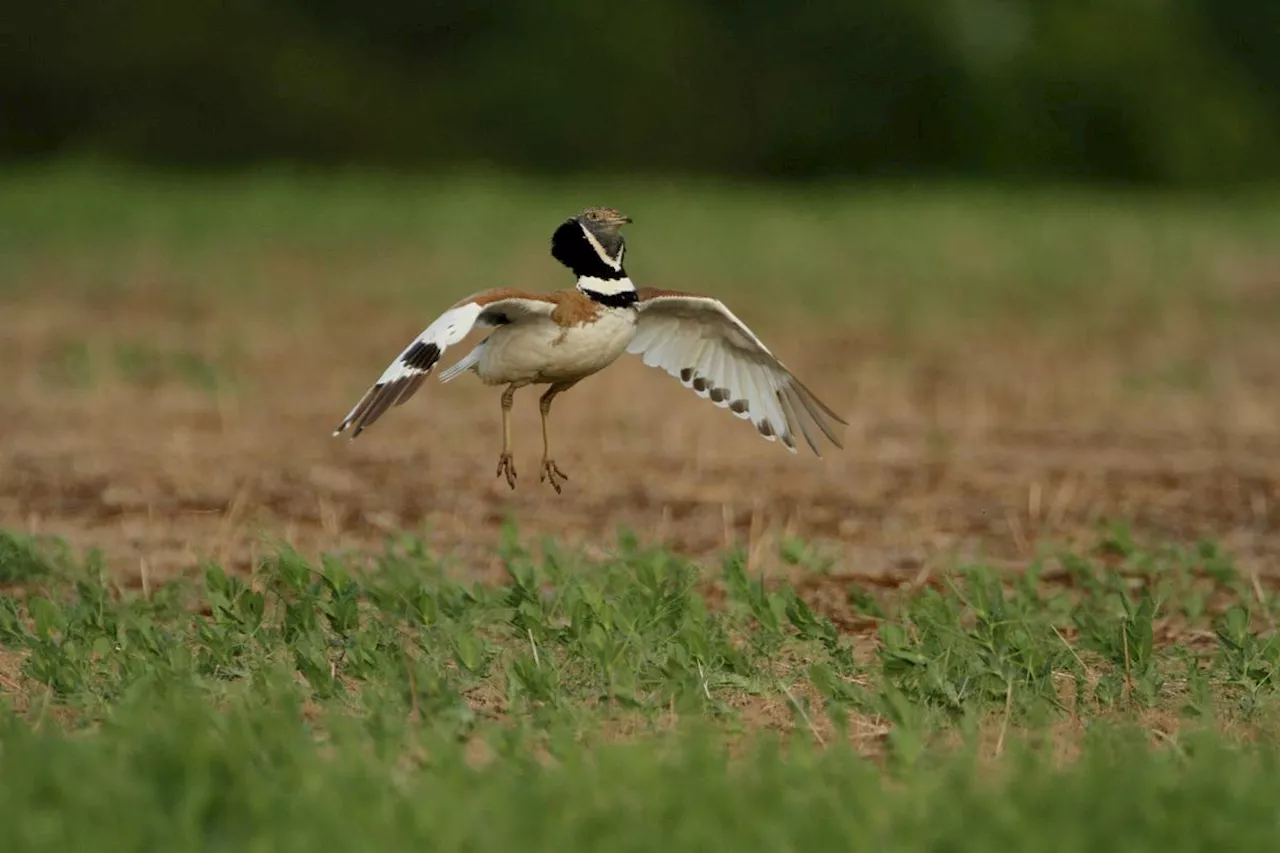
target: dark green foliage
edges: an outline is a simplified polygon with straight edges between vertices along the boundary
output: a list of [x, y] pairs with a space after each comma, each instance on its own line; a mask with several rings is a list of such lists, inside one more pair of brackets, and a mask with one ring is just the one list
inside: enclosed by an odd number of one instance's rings
[[951, 173], [1026, 177], [1077, 177], [1182, 183], [1248, 179], [1280, 167], [1280, 14], [1271, 0], [1177, 0], [1161, 3], [1060, 0], [984, 0], [788, 3], [777, 0], [691, 4], [675, 0], [609, 5], [593, 0], [425, 4], [394, 0], [378, 3], [130, 0], [113, 4], [20, 3], [6, 18], [11, 38], [0, 84], [0, 155], [91, 153], [155, 163], [208, 165], [274, 160], [445, 168], [463, 164], [542, 172], [615, 170], [766, 176]]
[[47, 554], [32, 538], [4, 530], [0, 530], [0, 584], [29, 581], [47, 576], [54, 570], [52, 562]]

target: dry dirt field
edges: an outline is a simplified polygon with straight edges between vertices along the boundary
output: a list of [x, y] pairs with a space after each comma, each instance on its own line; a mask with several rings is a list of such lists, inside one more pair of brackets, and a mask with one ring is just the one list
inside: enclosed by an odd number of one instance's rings
[[[99, 547], [124, 574], [172, 571], [210, 555], [243, 567], [275, 539], [311, 552], [349, 546], [373, 547], [398, 530], [426, 535], [434, 548], [480, 570], [494, 559], [503, 521], [512, 518], [525, 538], [553, 535], [595, 549], [610, 546], [620, 525], [688, 554], [710, 554], [735, 541], [749, 544], [754, 559], [770, 560], [785, 535], [811, 540], [839, 552], [848, 572], [915, 572], [959, 556], [1024, 562], [1043, 543], [1095, 538], [1100, 522], [1126, 521], [1143, 537], [1183, 541], [1212, 536], [1258, 569], [1280, 570], [1280, 399], [1276, 393], [1277, 355], [1262, 341], [1244, 342], [1211, 391], [1125, 392], [1119, 341], [1050, 348], [998, 334], [973, 344], [957, 341], [905, 359], [832, 326], [768, 329], [768, 341], [849, 423], [842, 452], [793, 456], [659, 373], [631, 360], [593, 378], [559, 400], [552, 419], [558, 460], [571, 478], [562, 496], [536, 480], [539, 432], [534, 392], [516, 397], [517, 489], [493, 477], [500, 437], [498, 393], [469, 378], [447, 385], [432, 383], [353, 442], [329, 434], [363, 387], [396, 352], [416, 322], [372, 306], [326, 309], [314, 327], [280, 334], [268, 317], [238, 317], [234, 308], [181, 317], [166, 308], [162, 294], [139, 295], [94, 308], [48, 295], [9, 304], [0, 405], [0, 523], [13, 529], [62, 535], [80, 548]], [[212, 392], [159, 376], [140, 383], [105, 377], [86, 389], [52, 386], [41, 377], [66, 327], [105, 328], [134, 340], [196, 340], [229, 321], [241, 324], [250, 385], [241, 391]]]
[[[473, 832], [527, 840], [547, 813], [569, 826], [546, 844], [561, 850], [605, 826], [629, 843], [686, 810], [686, 838], [725, 840], [716, 815], [758, 816], [758, 834], [808, 848], [832, 845], [807, 831], [828, 821], [854, 836], [935, 849], [1043, 838], [1063, 848], [1190, 849], [1209, 836], [1233, 849], [1273, 849], [1280, 644], [1280, 208], [1273, 202], [949, 189], [691, 188], [247, 176], [154, 181], [87, 170], [0, 179], [0, 766], [0, 814], [28, 838], [168, 838], [226, 847], [258, 821], [287, 847], [312, 835], [477, 847]], [[631, 215], [627, 270], [640, 283], [719, 295], [847, 424], [843, 450], [793, 455], [632, 356], [559, 397], [552, 412], [554, 457], [570, 477], [561, 495], [539, 481], [538, 389], [516, 395], [516, 490], [497, 477], [501, 393], [467, 376], [445, 386], [433, 380], [354, 441], [330, 433], [391, 359], [447, 304], [496, 283], [544, 290], [571, 284], [547, 255], [547, 235], [559, 218], [588, 203], [611, 203]], [[16, 533], [54, 536], [106, 563], [62, 560]], [[620, 530], [704, 564], [624, 550]]]
[[[749, 293], [717, 289], [822, 399], [849, 421], [843, 452], [794, 456], [632, 357], [558, 399], [552, 420], [557, 461], [571, 478], [561, 496], [537, 480], [539, 440], [535, 390], [517, 394], [515, 452], [520, 481], [514, 492], [494, 476], [500, 441], [498, 394], [469, 376], [445, 386], [434, 381], [352, 443], [329, 433], [367, 385], [439, 308], [474, 288], [465, 281], [413, 299], [351, 282], [429, 278], [438, 259], [428, 251], [381, 253], [382, 243], [336, 256], [322, 247], [257, 245], [236, 261], [215, 255], [203, 271], [161, 241], [130, 237], [125, 249], [39, 248], [7, 266], [0, 381], [0, 527], [63, 536], [78, 548], [100, 547], [120, 575], [135, 582], [213, 557], [242, 568], [280, 540], [311, 554], [336, 548], [376, 547], [398, 531], [420, 535], [467, 572], [495, 571], [504, 521], [514, 521], [526, 542], [554, 535], [592, 552], [611, 547], [619, 526], [690, 555], [712, 555], [731, 543], [744, 543], [756, 565], [776, 564], [779, 543], [790, 536], [810, 541], [834, 555], [839, 572], [914, 576], [964, 558], [1020, 564], [1050, 544], [1095, 539], [1102, 523], [1127, 523], [1139, 538], [1185, 542], [1214, 537], [1250, 568], [1280, 574], [1280, 439], [1280, 250], [1205, 249], [1214, 280], [1149, 312], [1140, 300], [1093, 308], [1087, 325], [1024, 323], [1015, 307], [984, 320], [898, 333], [885, 318], [777, 312], [768, 280]], [[532, 237], [527, 263], [539, 269], [533, 287], [564, 286]], [[1096, 268], [1085, 245], [1080, 279]], [[229, 281], [247, 270], [250, 284], [232, 288]], [[1139, 255], [1133, 276], [1152, 278]], [[892, 281], [893, 268], [866, 277]]]

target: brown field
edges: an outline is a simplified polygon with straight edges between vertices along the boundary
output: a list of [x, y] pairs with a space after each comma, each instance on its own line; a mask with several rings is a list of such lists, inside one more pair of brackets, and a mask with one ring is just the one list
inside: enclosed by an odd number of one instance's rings
[[[466, 262], [422, 252], [381, 253], [381, 243], [338, 256], [322, 247], [254, 248], [248, 256], [196, 268], [165, 246], [139, 242], [95, 256], [42, 248], [11, 266], [0, 355], [0, 527], [63, 536], [79, 549], [99, 547], [124, 578], [162, 575], [212, 556], [242, 568], [277, 541], [308, 552], [379, 545], [392, 533], [416, 533], [467, 572], [495, 571], [503, 520], [512, 519], [526, 542], [553, 535], [595, 552], [612, 547], [619, 526], [696, 557], [742, 542], [757, 565], [774, 564], [783, 537], [809, 539], [839, 559], [838, 571], [912, 576], [962, 559], [1022, 563], [1049, 544], [1095, 539], [1101, 523], [1128, 523], [1140, 539], [1184, 542], [1213, 537], [1252, 569], [1280, 572], [1280, 348], [1273, 340], [1280, 311], [1280, 253], [1240, 255], [1233, 243], [1204, 251], [1215, 280], [1170, 296], [1155, 313], [1121, 299], [1098, 303], [1067, 323], [1025, 323], [1015, 307], [982, 320], [899, 330], [883, 316], [772, 311], [769, 294], [720, 292], [810, 386], [849, 422], [843, 451], [796, 457], [632, 357], [559, 398], [553, 416], [555, 457], [570, 478], [562, 496], [538, 481], [539, 430], [534, 390], [517, 394], [515, 451], [520, 481], [514, 492], [493, 476], [500, 444], [498, 394], [469, 376], [445, 386], [433, 381], [352, 443], [329, 433], [370, 381], [439, 308], [475, 288], [467, 281], [410, 299], [358, 281], [430, 277], [436, 264]], [[1230, 323], [1205, 307], [1206, 288], [1233, 311]], [[553, 269], [539, 268], [534, 287], [563, 285]], [[251, 283], [225, 292], [232, 276]]]

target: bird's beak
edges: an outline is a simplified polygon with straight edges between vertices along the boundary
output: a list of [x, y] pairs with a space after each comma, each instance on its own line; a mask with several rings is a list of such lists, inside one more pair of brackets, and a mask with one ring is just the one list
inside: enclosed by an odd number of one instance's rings
[[629, 224], [632, 222], [632, 218], [628, 216], [624, 215], [620, 215], [617, 220], [618, 225]]

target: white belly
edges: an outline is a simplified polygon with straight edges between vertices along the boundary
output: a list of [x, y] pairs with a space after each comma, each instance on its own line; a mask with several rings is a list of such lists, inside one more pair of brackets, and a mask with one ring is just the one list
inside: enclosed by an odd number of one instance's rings
[[483, 344], [476, 367], [479, 378], [489, 384], [524, 383], [529, 384], [574, 381], [590, 375], [609, 365], [623, 353], [635, 334], [637, 312], [627, 309], [606, 309], [596, 321], [574, 326], [560, 326], [549, 318], [532, 318], [497, 328]]

